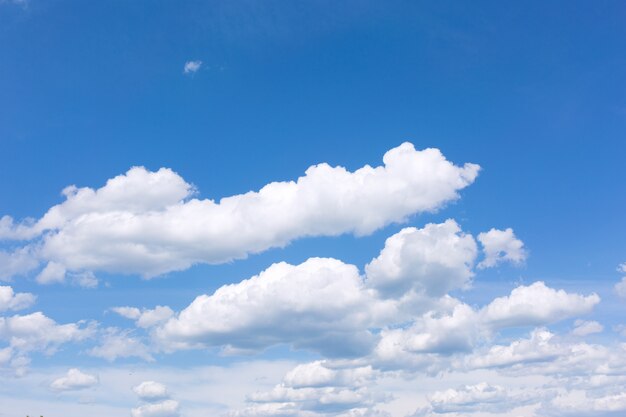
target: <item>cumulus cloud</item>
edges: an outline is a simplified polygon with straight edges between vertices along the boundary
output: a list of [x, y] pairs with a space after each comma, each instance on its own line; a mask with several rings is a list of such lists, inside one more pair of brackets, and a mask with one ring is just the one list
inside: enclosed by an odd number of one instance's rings
[[62, 345], [73, 342], [81, 342], [93, 336], [95, 332], [94, 324], [81, 322], [65, 324], [59, 324], [39, 311], [28, 315], [16, 315], [9, 317], [0, 317], [0, 342], [6, 342], [8, 346], [0, 350], [0, 366], [6, 365], [13, 369], [17, 377], [25, 374], [30, 361], [29, 355], [33, 352], [42, 352], [47, 355], [53, 355]]
[[50, 384], [50, 388], [54, 391], [66, 391], [86, 389], [94, 386], [98, 384], [98, 379], [96, 376], [84, 373], [77, 368], [73, 368], [68, 371], [66, 375], [55, 380]]
[[432, 296], [442, 296], [450, 290], [466, 286], [473, 275], [472, 270], [477, 251], [473, 236], [464, 234], [454, 220], [450, 219], [441, 224], [428, 224], [422, 229], [406, 228], [386, 240], [385, 245], [379, 256], [365, 267], [369, 285], [385, 295], [397, 296], [412, 290], [425, 293]]
[[146, 321], [155, 326], [151, 334], [163, 350], [222, 347], [224, 353], [258, 351], [274, 345], [285, 344], [334, 356], [368, 355], [375, 348], [374, 357], [378, 364], [387, 367], [419, 367], [428, 362], [427, 354], [447, 355], [470, 350], [494, 331], [509, 327], [545, 325], [589, 312], [600, 300], [596, 294], [584, 296], [550, 288], [541, 282], [515, 288], [509, 296], [500, 297], [478, 310], [442, 293], [448, 290], [465, 286], [473, 273], [472, 268], [477, 251], [473, 236], [463, 234], [455, 221], [449, 220], [441, 224], [430, 224], [421, 229], [407, 228], [389, 238], [379, 256], [365, 267], [365, 275], [360, 275], [357, 267], [331, 258], [312, 258], [299, 265], [283, 263], [274, 264], [258, 275], [236, 284], [225, 285], [212, 294], [199, 296], [187, 307], [176, 315], [168, 308], [151, 310], [123, 307], [113, 310], [136, 321], [140, 326], [144, 317], [154, 316], [158, 318]]
[[508, 345], [497, 345], [490, 347], [485, 353], [478, 352], [466, 358], [468, 363], [471, 368], [481, 368], [504, 367], [534, 362], [546, 361], [557, 357], [564, 351], [561, 347], [551, 342], [554, 336], [554, 334], [542, 328], [533, 331], [528, 339], [517, 340]]
[[73, 272], [104, 271], [128, 274], [133, 273], [148, 277], [185, 269], [196, 263], [223, 263], [271, 248], [284, 246], [295, 239], [311, 236], [334, 236], [346, 233], [365, 235], [391, 223], [404, 221], [413, 214], [435, 210], [458, 197], [458, 192], [473, 182], [479, 171], [478, 165], [454, 166], [436, 149], [417, 150], [408, 142], [385, 153], [383, 159], [384, 165], [376, 167], [365, 166], [353, 172], [323, 163], [311, 167], [296, 181], [270, 183], [258, 191], [224, 198], [219, 201], [194, 199], [195, 188], [170, 169], [163, 168], [153, 173], [139, 166], [109, 181], [100, 189], [68, 187], [63, 191], [66, 201], [53, 207], [40, 219], [16, 223], [6, 215], [0, 223], [0, 238], [31, 240], [24, 250], [35, 251], [31, 258], [48, 263], [40, 280], [60, 279], [60, 267]]
[[279, 343], [292, 343], [295, 347], [315, 349], [329, 355], [361, 353], [368, 350], [374, 338], [367, 329], [381, 316], [393, 314], [393, 305], [377, 300], [373, 291], [366, 289], [356, 267], [331, 258], [312, 258], [299, 265], [283, 263], [274, 264], [258, 275], [238, 283], [221, 287], [213, 295], [201, 295], [176, 316], [157, 329], [156, 336], [165, 346], [182, 348], [227, 345], [242, 349], [262, 349]]
[[166, 386], [160, 383], [153, 381], [145, 381], [140, 384], [134, 387], [133, 386], [133, 390], [140, 400], [152, 402], [163, 400], [169, 398], [169, 394]]
[[559, 321], [571, 317], [589, 313], [600, 301], [600, 297], [594, 293], [587, 296], [576, 294], [568, 293], [563, 290], [555, 290], [546, 286], [543, 282], [539, 281], [527, 286], [521, 286], [514, 289], [509, 296], [497, 298], [483, 309], [484, 320], [495, 328], [520, 326], [541, 325]]
[[470, 351], [478, 340], [484, 336], [478, 314], [470, 307], [459, 302], [449, 313], [443, 313], [432, 311], [415, 320], [411, 326], [406, 328], [382, 329], [380, 340], [374, 351], [373, 360], [380, 367], [402, 369], [420, 367], [432, 367], [433, 361], [429, 354], [439, 354], [446, 355], [458, 352]]
[[33, 294], [29, 293], [15, 293], [11, 286], [0, 286], [0, 313], [9, 310], [16, 311], [21, 310], [27, 308], [31, 306], [35, 303], [36, 298]]
[[201, 67], [202, 65], [202, 61], [198, 60], [190, 60], [192, 61], [187, 61], [184, 66], [183, 72], [186, 74], [193, 74], [197, 72]]
[[28, 315], [15, 315], [11, 317], [0, 317], [0, 340], [8, 341], [11, 347], [24, 352], [33, 351], [43, 351], [47, 353], [52, 353], [61, 345], [65, 343], [80, 341], [85, 339], [93, 335], [94, 331], [93, 326], [83, 326], [79, 323], [59, 324], [39, 311]]
[[180, 415], [179, 410], [179, 402], [174, 400], [166, 400], [161, 402], [155, 403], [146, 404], [132, 409], [131, 412], [132, 417], [177, 417]]
[[234, 411], [231, 415], [236, 416], [273, 415], [321, 415], [359, 415], [363, 409], [372, 409], [375, 404], [386, 398], [372, 394], [366, 385], [371, 384], [377, 374], [369, 367], [339, 366], [327, 361], [317, 361], [299, 365], [288, 373], [280, 384], [268, 391], [254, 393], [248, 397], [249, 405], [242, 409]]
[[493, 267], [505, 261], [509, 261], [518, 264], [522, 262], [526, 259], [527, 254], [522, 241], [517, 239], [512, 229], [500, 230], [493, 228], [491, 230], [479, 234], [477, 239], [481, 242], [485, 256], [484, 260], [479, 263], [478, 268], [485, 268]]

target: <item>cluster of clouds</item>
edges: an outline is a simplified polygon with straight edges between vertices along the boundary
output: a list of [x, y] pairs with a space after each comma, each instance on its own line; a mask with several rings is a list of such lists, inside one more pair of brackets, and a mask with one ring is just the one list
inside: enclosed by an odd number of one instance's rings
[[[0, 371], [4, 368], [12, 369], [16, 375], [24, 375], [30, 362], [29, 354], [33, 352], [41, 352], [47, 355], [52, 355], [64, 344], [83, 341], [93, 336], [95, 332], [96, 323], [81, 321], [76, 323], [60, 324], [40, 311], [27, 314], [14, 314], [7, 316], [0, 316], [0, 342], [6, 346], [0, 345]], [[0, 313], [11, 313], [33, 307], [37, 297], [30, 293], [16, 293], [11, 286], [0, 286]]]
[[170, 395], [165, 385], [154, 381], [145, 381], [133, 388], [134, 392], [143, 404], [131, 410], [132, 417], [179, 417], [179, 402], [170, 398]]
[[[46, 266], [36, 275], [40, 283], [62, 282], [68, 274], [84, 274], [93, 274], [101, 271], [139, 275], [149, 278], [169, 272], [183, 270], [200, 263], [219, 264], [272, 248], [285, 246], [295, 239], [314, 236], [334, 236], [346, 233], [367, 235], [391, 223], [405, 221], [410, 215], [435, 210], [459, 197], [458, 192], [474, 182], [480, 166], [468, 163], [459, 167], [450, 162], [436, 149], [416, 150], [412, 144], [406, 143], [385, 153], [382, 166], [374, 167], [367, 165], [353, 172], [323, 163], [308, 168], [303, 176], [294, 181], [270, 183], [259, 190], [223, 198], [219, 201], [195, 198], [196, 188], [170, 169], [163, 168], [153, 173], [139, 166], [109, 181], [99, 189], [71, 186], [62, 191], [66, 201], [52, 207], [40, 218], [18, 222], [6, 215], [0, 218], [0, 240], [28, 242], [20, 248], [0, 251], [0, 269], [5, 279], [37, 270], [42, 263]], [[93, 280], [86, 279], [87, 284], [93, 286]]]
[[369, 366], [356, 367], [352, 366], [339, 366], [327, 361], [316, 361], [297, 366], [286, 374], [282, 382], [269, 391], [252, 393], [248, 398], [249, 406], [233, 411], [229, 414], [234, 417], [250, 417], [268, 415], [295, 415], [318, 416], [325, 415], [329, 413], [340, 416], [361, 415], [370, 415], [369, 409], [378, 402], [384, 399], [384, 395], [372, 393], [369, 388], [378, 373]]
[[[527, 386], [509, 386], [484, 380], [432, 390], [412, 412], [415, 417], [490, 415], [590, 416], [603, 417], [626, 412], [626, 343], [592, 344], [586, 338], [605, 333], [603, 324], [585, 317], [602, 301], [597, 293], [583, 294], [552, 288], [543, 281], [518, 286], [478, 306], [461, 301], [463, 292], [471, 290], [476, 274], [505, 263], [524, 264], [529, 252], [511, 228], [490, 230], [474, 235], [464, 231], [454, 219], [405, 228], [387, 238], [379, 254], [361, 267], [333, 258], [310, 258], [299, 264], [276, 263], [251, 277], [198, 296], [179, 312], [168, 306], [113, 306], [107, 310], [133, 322], [135, 327], [105, 327], [95, 322], [58, 323], [41, 312], [18, 313], [35, 305], [36, 296], [0, 285], [0, 364], [23, 376], [34, 351], [50, 356], [65, 344], [93, 342], [83, 353], [112, 362], [130, 358], [153, 362], [162, 354], [194, 349], [218, 350], [224, 355], [250, 355], [280, 345], [324, 358], [295, 366], [272, 388], [248, 394], [245, 406], [227, 411], [229, 416], [385, 417], [393, 396], [376, 387], [390, 378], [413, 380], [451, 374], [485, 374], [528, 381]], [[147, 279], [202, 263], [217, 264], [239, 259], [306, 237], [351, 234], [363, 236], [419, 213], [434, 211], [459, 197], [459, 192], [474, 181], [480, 169], [476, 164], [453, 165], [436, 149], [417, 150], [407, 142], [385, 153], [381, 167], [364, 166], [352, 172], [325, 164], [313, 165], [298, 180], [270, 183], [259, 190], [215, 200], [197, 198], [197, 189], [169, 168], [152, 172], [138, 166], [110, 180], [100, 189], [69, 187], [62, 191], [66, 199], [39, 218], [16, 221], [8, 215], [0, 218], [0, 280], [29, 274], [42, 284], [67, 282], [84, 287], [98, 286], [98, 272], [134, 273]], [[132, 417], [177, 417], [182, 414], [179, 401], [172, 398], [165, 385], [149, 379], [132, 388], [141, 404], [131, 410]], [[60, 393], [98, 388], [100, 377], [72, 368], [49, 384], [50, 392]], [[548, 326], [571, 319], [569, 332], [560, 334]], [[614, 286], [616, 295], [626, 298], [626, 276]], [[200, 69], [189, 64], [190, 74]]]

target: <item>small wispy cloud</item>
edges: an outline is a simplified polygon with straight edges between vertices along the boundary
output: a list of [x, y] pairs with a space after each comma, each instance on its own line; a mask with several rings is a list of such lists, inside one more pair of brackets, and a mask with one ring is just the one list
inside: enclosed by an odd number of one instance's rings
[[184, 74], [193, 74], [197, 72], [201, 67], [202, 65], [202, 61], [198, 60], [194, 60], [190, 61], [187, 61], [184, 66]]

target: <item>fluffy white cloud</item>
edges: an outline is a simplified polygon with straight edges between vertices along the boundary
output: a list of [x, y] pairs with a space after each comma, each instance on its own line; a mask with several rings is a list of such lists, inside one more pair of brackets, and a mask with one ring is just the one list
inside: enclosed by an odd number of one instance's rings
[[433, 210], [458, 197], [458, 191], [472, 183], [480, 170], [477, 165], [469, 164], [460, 167], [449, 163], [437, 148], [418, 151], [408, 142], [385, 153], [383, 159], [384, 165], [376, 167], [365, 166], [353, 172], [323, 164], [312, 166], [296, 181], [270, 183], [258, 191], [224, 198], [217, 202], [192, 198], [196, 189], [174, 172], [164, 168], [154, 173], [138, 166], [110, 180], [101, 189], [69, 187], [64, 190], [65, 201], [53, 207], [39, 220], [16, 224], [5, 215], [0, 224], [0, 237], [35, 240], [27, 248], [37, 248], [35, 256], [42, 261], [55, 263], [70, 271], [80, 272], [100, 270], [121, 273], [136, 273], [149, 278], [170, 271], [183, 270], [196, 263], [222, 263], [271, 248], [284, 246], [294, 239], [310, 236], [333, 236], [345, 233], [367, 234], [393, 222], [401, 222], [412, 214]]
[[251, 404], [247, 407], [236, 411], [231, 414], [237, 416], [266, 415], [292, 415], [296, 416], [313, 415], [323, 416], [358, 413], [363, 408], [371, 408], [379, 401], [384, 400], [384, 396], [373, 395], [368, 388], [377, 374], [369, 366], [363, 367], [338, 366], [328, 361], [318, 361], [297, 366], [286, 375], [282, 382], [269, 391], [254, 393], [247, 398]]
[[133, 307], [113, 307], [111, 310], [122, 316], [136, 321], [137, 326], [143, 328], [148, 328], [164, 322], [174, 315], [174, 311], [167, 306], [157, 306], [153, 309], [145, 309], [141, 310]]
[[500, 230], [493, 228], [491, 230], [479, 234], [477, 239], [481, 242], [485, 256], [484, 260], [479, 263], [478, 268], [484, 268], [493, 267], [502, 262], [509, 261], [518, 264], [522, 262], [526, 259], [527, 254], [522, 241], [516, 238], [512, 229]]
[[571, 317], [588, 313], [600, 302], [600, 298], [596, 293], [586, 296], [568, 293], [563, 290], [555, 290], [546, 286], [543, 282], [536, 282], [528, 286], [521, 286], [514, 289], [509, 296], [497, 298], [482, 310], [485, 322], [496, 328], [547, 324]]
[[91, 356], [103, 358], [111, 362], [119, 358], [127, 358], [134, 357], [149, 361], [153, 361], [154, 359], [151, 354], [150, 350], [138, 337], [133, 337], [130, 331], [126, 330], [122, 330], [115, 328], [107, 328], [101, 338], [100, 345], [93, 348], [88, 352]]
[[380, 340], [374, 351], [374, 363], [381, 367], [401, 369], [433, 367], [434, 363], [431, 354], [439, 354], [446, 355], [456, 352], [470, 351], [478, 340], [484, 336], [478, 314], [469, 306], [459, 303], [448, 313], [430, 312], [415, 320], [409, 328], [388, 329], [382, 330]]
[[191, 74], [195, 73], [200, 69], [202, 65], [202, 61], [198, 60], [190, 60], [192, 61], [187, 61], [184, 66], [183, 72], [186, 74]]
[[146, 404], [131, 410], [132, 417], [179, 417], [179, 402], [174, 400], [166, 400], [161, 402], [155, 403]]
[[542, 282], [516, 288], [507, 296], [497, 298], [479, 311], [448, 296], [441, 297], [442, 288], [447, 290], [465, 285], [472, 274], [471, 267], [476, 256], [476, 246], [472, 236], [463, 234], [453, 219], [440, 224], [430, 224], [421, 229], [405, 229], [388, 239], [380, 255], [367, 265], [365, 276], [361, 276], [356, 267], [331, 258], [312, 258], [299, 265], [274, 264], [260, 274], [242, 282], [221, 287], [211, 295], [201, 295], [173, 318], [170, 308], [144, 310], [128, 307], [113, 309], [120, 314], [136, 320], [139, 326], [157, 325], [151, 334], [164, 351], [215, 346], [222, 347], [225, 353], [258, 351], [273, 345], [286, 344], [335, 356], [366, 355], [375, 347], [374, 358], [382, 367], [420, 367], [429, 362], [427, 354], [447, 355], [472, 349], [476, 343], [495, 331], [508, 327], [544, 325], [589, 312], [600, 300], [596, 294], [585, 296], [549, 288]]
[[133, 390], [140, 400], [151, 402], [163, 400], [169, 398], [169, 394], [166, 386], [160, 383], [153, 381], [145, 381], [140, 384], [134, 387], [133, 386]]
[[516, 340], [509, 345], [496, 345], [491, 347], [484, 353], [478, 352], [466, 358], [466, 360], [470, 368], [480, 368], [505, 367], [523, 364], [527, 362], [539, 362], [556, 358], [565, 351], [556, 344], [551, 343], [554, 334], [544, 329], [536, 329], [531, 334], [529, 339]]
[[595, 321], [576, 320], [575, 327], [572, 331], [572, 335], [581, 337], [586, 336], [591, 334], [600, 333], [604, 330], [604, 327], [599, 323]]
[[295, 388], [331, 386], [361, 386], [370, 381], [376, 373], [370, 365], [358, 367], [342, 367], [334, 365], [328, 361], [325, 360], [321, 361], [316, 361], [298, 365], [287, 373], [284, 378], [284, 385]]
[[297, 266], [284, 263], [274, 264], [260, 274], [242, 282], [221, 287], [212, 295], [200, 295], [184, 310], [157, 329], [156, 336], [166, 346], [179, 348], [228, 345], [240, 349], [261, 349], [275, 344], [290, 343], [297, 347], [314, 349], [330, 355], [363, 353], [369, 349], [375, 338], [367, 329], [381, 317], [394, 315], [394, 303], [377, 300], [374, 291], [366, 288], [356, 267], [334, 259], [324, 258], [312, 258]]
[[450, 219], [441, 224], [428, 224], [422, 229], [406, 228], [386, 240], [385, 245], [379, 256], [366, 266], [367, 284], [385, 295], [398, 296], [411, 290], [422, 292], [432, 296], [441, 296], [453, 289], [464, 287], [473, 275], [472, 269], [477, 251], [473, 236], [464, 234], [456, 222]]
[[30, 293], [15, 293], [13, 289], [9, 286], [0, 286], [0, 312], [11, 310], [15, 311], [27, 308], [33, 305], [36, 299], [34, 295]]
[[50, 384], [50, 388], [54, 391], [62, 391], [79, 390], [88, 388], [97, 385], [99, 381], [96, 376], [84, 373], [78, 369], [74, 368], [68, 370], [66, 375], [55, 380]]
[[40, 312], [36, 312], [28, 315], [15, 315], [11, 317], [0, 317], [0, 340], [4, 340], [9, 342], [11, 347], [24, 352], [41, 350], [47, 353], [52, 353], [61, 345], [68, 342], [81, 341], [93, 335], [94, 330], [92, 326], [84, 326], [74, 323], [60, 325]]

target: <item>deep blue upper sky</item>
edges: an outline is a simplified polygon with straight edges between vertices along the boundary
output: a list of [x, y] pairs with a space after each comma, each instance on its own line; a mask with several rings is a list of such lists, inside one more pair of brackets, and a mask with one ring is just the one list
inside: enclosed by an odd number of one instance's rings
[[[475, 162], [484, 167], [476, 183], [463, 192], [461, 201], [437, 214], [413, 220], [414, 225], [455, 216], [473, 234], [494, 227], [513, 227], [532, 253], [525, 271], [515, 273], [539, 279], [615, 280], [626, 249], [626, 171], [623, 166], [626, 155], [626, 6], [622, 1], [590, 2], [508, 2], [312, 1], [134, 1], [78, 2], [55, 0], [0, 4], [0, 215], [38, 217], [61, 200], [59, 193], [68, 184], [96, 187], [133, 166], [170, 167], [197, 186], [202, 197], [216, 198], [257, 189], [271, 180], [296, 179], [311, 163], [326, 162], [356, 168], [366, 164], [379, 165], [384, 152], [408, 139], [418, 148], [437, 147], [454, 163]], [[372, 241], [322, 239], [298, 243], [284, 251], [269, 251], [247, 266], [202, 267], [189, 275], [225, 273], [233, 280], [249, 276], [276, 259], [298, 260], [316, 253], [362, 264], [376, 254], [396, 226], [375, 235]], [[202, 69], [191, 76], [182, 74], [185, 61], [203, 60]], [[178, 284], [173, 280], [151, 282], [149, 287]], [[202, 278], [197, 287], [214, 286]]]

